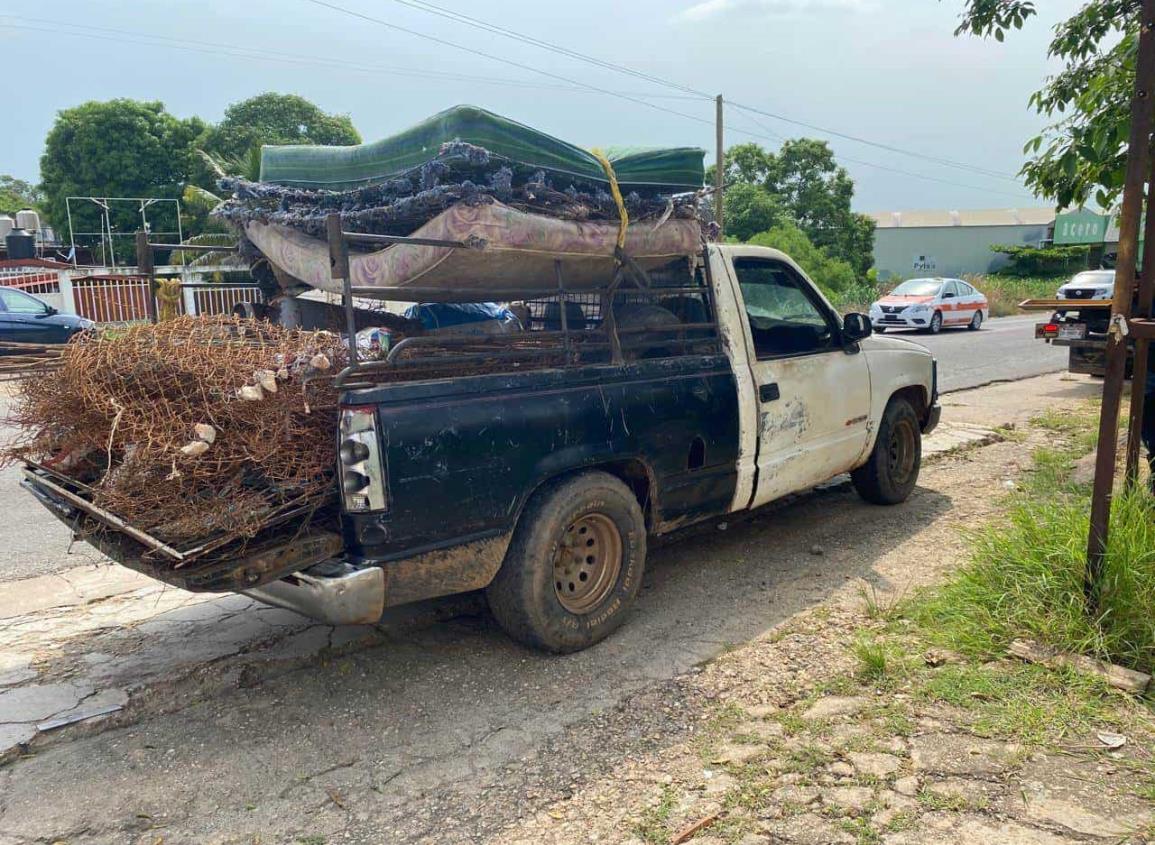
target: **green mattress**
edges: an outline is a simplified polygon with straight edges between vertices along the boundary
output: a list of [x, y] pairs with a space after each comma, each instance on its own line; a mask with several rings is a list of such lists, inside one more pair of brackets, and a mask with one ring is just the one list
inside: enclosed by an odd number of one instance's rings
[[[261, 181], [307, 188], [343, 190], [372, 184], [407, 173], [436, 157], [443, 143], [458, 140], [484, 148], [494, 157], [519, 169], [542, 169], [557, 177], [568, 177], [586, 182], [609, 183], [603, 167], [591, 152], [475, 106], [458, 106], [442, 112], [405, 131], [381, 141], [349, 147], [309, 146], [263, 146], [261, 157]], [[635, 148], [605, 148], [619, 182], [625, 189], [642, 188], [665, 191], [696, 190], [704, 185], [703, 149], [691, 147], [651, 149]]]

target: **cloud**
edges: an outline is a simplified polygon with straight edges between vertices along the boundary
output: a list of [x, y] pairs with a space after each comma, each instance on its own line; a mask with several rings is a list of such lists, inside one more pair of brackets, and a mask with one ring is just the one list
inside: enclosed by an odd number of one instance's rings
[[811, 12], [832, 11], [864, 11], [871, 5], [871, 0], [702, 0], [676, 14], [674, 20], [692, 22], [699, 22], [740, 13], [759, 17]]

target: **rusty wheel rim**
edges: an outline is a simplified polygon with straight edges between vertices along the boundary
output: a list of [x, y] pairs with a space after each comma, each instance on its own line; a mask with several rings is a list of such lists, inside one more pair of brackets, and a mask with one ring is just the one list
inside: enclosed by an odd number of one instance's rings
[[913, 472], [915, 464], [916, 440], [917, 435], [913, 427], [908, 420], [903, 419], [898, 421], [892, 428], [887, 453], [887, 461], [890, 477], [898, 484], [904, 484]]
[[602, 514], [594, 513], [579, 517], [567, 527], [554, 559], [554, 587], [558, 600], [567, 611], [579, 615], [591, 612], [611, 593], [618, 579], [622, 564], [622, 541], [620, 533], [612, 519]]

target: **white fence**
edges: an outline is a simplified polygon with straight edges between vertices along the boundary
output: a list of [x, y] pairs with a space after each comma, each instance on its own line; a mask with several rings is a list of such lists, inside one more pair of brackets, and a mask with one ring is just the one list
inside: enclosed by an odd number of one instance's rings
[[[0, 285], [19, 289], [40, 299], [63, 313], [74, 314], [102, 323], [124, 323], [147, 320], [149, 311], [147, 278], [136, 274], [107, 272], [99, 268], [64, 268], [44, 267], [40, 262], [23, 265], [13, 262], [4, 262], [0, 269]], [[238, 303], [263, 301], [258, 287], [254, 285], [206, 282], [216, 268], [207, 268], [202, 272], [194, 272], [184, 268], [162, 268], [157, 268], [157, 278], [178, 277], [182, 278], [182, 295], [179, 307], [180, 313], [194, 315], [230, 314]]]

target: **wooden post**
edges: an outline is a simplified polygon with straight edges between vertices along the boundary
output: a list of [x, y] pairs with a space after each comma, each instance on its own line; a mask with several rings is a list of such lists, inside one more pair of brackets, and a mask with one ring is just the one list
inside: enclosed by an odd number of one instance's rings
[[723, 97], [720, 93], [716, 98], [716, 134], [715, 197], [715, 217], [719, 232], [719, 239], [722, 239], [724, 232], [724, 210], [723, 199], [725, 175], [723, 115], [724, 110]]
[[349, 367], [356, 368], [358, 361], [355, 309], [354, 308], [349, 263], [348, 244], [343, 232], [340, 214], [335, 212], [327, 215], [326, 222], [331, 269], [331, 278], [342, 285], [342, 302], [345, 312], [349, 346]]
[[[1152, 119], [1152, 96], [1155, 91], [1155, 0], [1143, 0], [1135, 84], [1131, 108], [1131, 124], [1120, 223], [1120, 238], [1111, 319], [1120, 314], [1125, 321], [1129, 315], [1135, 279], [1139, 224], [1144, 182], [1147, 175]], [[1119, 413], [1124, 383], [1127, 348], [1126, 339], [1113, 324], [1107, 339], [1106, 366], [1092, 497], [1084, 589], [1088, 610], [1092, 616], [1097, 614], [1103, 563], [1107, 546], [1112, 488], [1116, 464]]]
[[136, 233], [135, 242], [138, 271], [146, 280], [146, 309], [150, 323], [154, 324], [158, 323], [158, 313], [156, 299], [155, 264], [153, 248], [148, 239], [148, 231], [141, 230]]
[[[1125, 480], [1128, 488], [1133, 487], [1137, 481], [1140, 440], [1144, 416], [1144, 404], [1150, 341], [1146, 338], [1135, 337], [1134, 344], [1133, 371], [1130, 402], [1125, 470]], [[1150, 246], [1155, 240], [1155, 156], [1149, 151], [1150, 162], [1144, 229], [1144, 250], [1138, 296], [1138, 317], [1147, 318], [1152, 316], [1153, 295], [1155, 295], [1155, 250]]]

